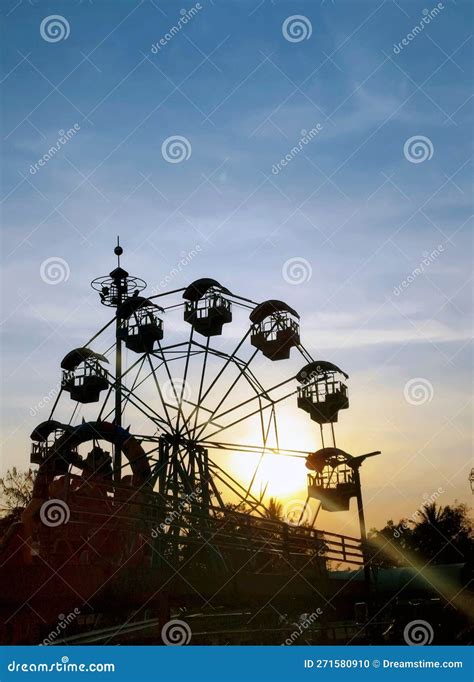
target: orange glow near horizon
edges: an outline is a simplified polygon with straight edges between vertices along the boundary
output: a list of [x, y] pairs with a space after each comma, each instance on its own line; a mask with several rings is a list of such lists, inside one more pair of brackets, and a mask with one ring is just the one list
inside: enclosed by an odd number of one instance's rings
[[[295, 498], [306, 499], [306, 477], [307, 471], [304, 457], [299, 458], [274, 454], [268, 450], [260, 459], [260, 454], [244, 452], [234, 452], [229, 457], [229, 471], [246, 489], [251, 481], [257, 465], [259, 465], [251, 491], [257, 498], [266, 487], [265, 500], [275, 496], [282, 503]], [[280, 447], [309, 452], [319, 447], [319, 437], [315, 430], [316, 425], [304, 418], [300, 418], [290, 411], [282, 410], [282, 415], [278, 422], [279, 438]], [[248, 426], [242, 433], [241, 442], [245, 443], [262, 444], [261, 432], [256, 426]], [[272, 436], [268, 441], [270, 447], [275, 447], [275, 441]]]

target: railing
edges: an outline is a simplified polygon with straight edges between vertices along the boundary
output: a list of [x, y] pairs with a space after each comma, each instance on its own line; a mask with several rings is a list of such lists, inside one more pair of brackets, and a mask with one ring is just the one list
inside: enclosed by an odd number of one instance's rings
[[[184, 619], [192, 631], [192, 643], [205, 644], [228, 642], [229, 638], [235, 644], [246, 642], [258, 643], [261, 638], [268, 643], [281, 644], [285, 642], [305, 644], [342, 643], [351, 641], [356, 638], [364, 638], [366, 634], [364, 625], [353, 620], [319, 623], [309, 623], [305, 621], [280, 623], [262, 622], [253, 627], [249, 623], [253, 612], [210, 613], [187, 613], [184, 617], [180, 614], [180, 620]], [[110, 626], [91, 629], [64, 637], [60, 636], [52, 643], [56, 645], [112, 644], [120, 643], [129, 644], [135, 642], [153, 644], [162, 643], [158, 635], [163, 622], [158, 618], [135, 620]], [[373, 629], [382, 633], [391, 622], [376, 620]], [[301, 622], [305, 624], [302, 630]]]
[[209, 309], [224, 309], [230, 311], [231, 307], [231, 302], [227, 299], [215, 293], [214, 295], [206, 296], [196, 301], [185, 301], [185, 312], [188, 314], [195, 312], [199, 317], [207, 316]]
[[269, 562], [290, 559], [293, 565], [305, 565], [313, 561], [323, 567], [326, 560], [358, 565], [364, 564], [360, 539], [300, 526], [292, 526], [284, 522], [211, 506], [206, 514], [200, 507], [200, 503], [190, 495], [179, 500], [121, 485], [89, 482], [77, 476], [68, 475], [54, 481], [54, 497], [64, 500], [70, 511], [70, 519], [58, 535], [58, 528], [40, 527], [41, 545], [46, 549], [50, 542], [57, 542], [60, 535], [66, 543], [73, 543], [83, 535], [87, 526], [90, 535], [98, 534], [111, 549], [123, 543], [125, 537], [133, 537], [139, 545], [139, 537], [146, 540], [142, 545], [149, 548], [156, 541], [160, 546], [160, 553], [175, 559], [178, 563], [186, 558], [190, 548], [211, 548], [225, 559], [241, 559], [244, 554], [256, 558], [251, 568], [258, 572]]
[[307, 474], [308, 481], [308, 485], [311, 486], [326, 488], [333, 488], [339, 484], [354, 484], [354, 471], [349, 467], [344, 465], [340, 465], [333, 468], [326, 467], [321, 473], [311, 474]]
[[343, 382], [336, 380], [331, 381], [321, 381], [311, 382], [298, 388], [298, 396], [307, 399], [314, 403], [319, 403], [324, 402], [331, 396], [338, 396], [347, 397], [347, 387]]

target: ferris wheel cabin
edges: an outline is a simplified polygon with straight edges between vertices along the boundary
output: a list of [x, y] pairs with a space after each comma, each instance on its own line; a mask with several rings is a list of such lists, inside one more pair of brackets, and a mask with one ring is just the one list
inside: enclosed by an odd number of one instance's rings
[[183, 294], [185, 301], [184, 320], [190, 324], [196, 332], [206, 337], [216, 336], [222, 334], [223, 325], [232, 321], [231, 302], [222, 295], [232, 293], [215, 280], [207, 278], [197, 280], [187, 287]]
[[357, 495], [357, 483], [355, 470], [348, 464], [353, 457], [338, 448], [324, 448], [309, 455], [306, 461], [306, 466], [312, 473], [308, 474], [308, 496], [320, 500], [323, 511], [348, 511], [350, 507], [350, 500]]
[[102, 362], [109, 363], [106, 357], [95, 352], [88, 348], [76, 348], [68, 353], [63, 359], [61, 363], [61, 367], [63, 371], [62, 384], [63, 389], [70, 394], [71, 399], [81, 403], [90, 403], [99, 401], [101, 391], [107, 389], [109, 385], [106, 369], [102, 367]]
[[56, 441], [65, 433], [71, 432], [73, 427], [61, 423], [55, 420], [49, 420], [43, 422], [36, 426], [30, 436], [32, 443], [30, 458], [30, 463], [40, 465], [44, 463], [48, 460], [51, 453], [51, 449]]
[[312, 420], [322, 425], [337, 422], [339, 411], [349, 407], [347, 387], [341, 377], [347, 379], [348, 375], [330, 362], [322, 361], [317, 361], [307, 364], [297, 375], [297, 379], [301, 385], [298, 389], [298, 407], [308, 413]]
[[261, 351], [264, 356], [272, 360], [289, 359], [291, 348], [300, 344], [299, 323], [299, 314], [292, 308], [282, 301], [276, 300], [267, 300], [256, 307], [250, 314], [250, 319], [252, 323], [250, 340], [252, 345]]
[[164, 312], [162, 308], [156, 305], [146, 298], [135, 295], [126, 300], [117, 310], [117, 315], [121, 322], [119, 333], [119, 337], [125, 341], [125, 346], [136, 353], [149, 353], [153, 352], [155, 342], [160, 341], [163, 337], [163, 324], [162, 319], [158, 317], [157, 312]]

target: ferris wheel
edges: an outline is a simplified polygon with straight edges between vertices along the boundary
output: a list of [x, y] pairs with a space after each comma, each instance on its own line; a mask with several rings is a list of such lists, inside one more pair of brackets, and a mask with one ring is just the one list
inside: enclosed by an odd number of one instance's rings
[[[117, 268], [91, 282], [103, 305], [114, 310], [112, 318], [85, 345], [69, 351], [61, 362], [61, 389], [48, 420], [34, 428], [31, 460], [53, 475], [61, 475], [74, 468], [117, 485], [127, 485], [152, 490], [179, 505], [179, 499], [191, 499], [194, 507], [209, 514], [227, 507], [230, 499], [263, 517], [268, 513], [264, 503], [266, 490], [254, 491], [261, 460], [267, 456], [304, 458], [310, 470], [308, 496], [319, 499], [326, 510], [348, 510], [348, 499], [357, 496], [350, 457], [336, 448], [334, 427], [340, 411], [348, 408], [347, 375], [331, 362], [315, 360], [300, 341], [300, 315], [285, 302], [273, 299], [257, 302], [240, 295], [212, 278], [200, 278], [186, 287], [144, 296], [145, 281], [128, 273], [119, 262], [124, 250], [116, 241]], [[290, 404], [304, 411], [319, 427], [322, 448], [317, 453], [280, 447], [281, 406]], [[249, 453], [258, 458], [248, 486], [236, 478], [221, 461], [222, 453]], [[302, 357], [296, 374], [287, 363], [291, 355]], [[80, 453], [81, 444], [94, 443], [86, 457]], [[100, 446], [105, 440], [114, 449], [111, 455]]]

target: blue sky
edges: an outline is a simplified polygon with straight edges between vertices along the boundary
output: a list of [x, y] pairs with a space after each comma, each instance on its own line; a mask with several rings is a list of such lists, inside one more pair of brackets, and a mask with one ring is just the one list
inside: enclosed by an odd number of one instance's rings
[[[2, 2], [3, 277], [4, 467], [28, 465], [28, 435], [35, 423], [29, 412], [57, 381], [59, 361], [71, 347], [81, 345], [106, 318], [88, 281], [111, 270], [116, 234], [121, 235], [127, 269], [155, 286], [197, 244], [201, 251], [172, 282], [178, 288], [203, 275], [215, 277], [245, 297], [285, 299], [301, 313], [303, 342], [314, 355], [334, 361], [351, 375], [352, 408], [340, 419], [341, 446], [357, 453], [381, 448], [384, 457], [366, 464], [367, 495], [373, 500], [368, 519], [412, 513], [428, 494], [443, 486], [443, 503], [468, 498], [471, 443], [471, 313], [472, 203], [470, 191], [472, 140], [472, 4], [448, 0], [413, 41], [405, 38], [437, 4], [424, 1], [200, 1], [196, 14], [157, 51], [152, 48], [194, 4], [152, 1]], [[40, 23], [51, 14], [66, 18], [69, 36], [52, 43], [41, 37]], [[162, 143], [172, 136], [186, 137], [189, 159], [170, 164], [162, 154]], [[55, 286], [41, 278], [41, 265], [50, 257], [65, 260], [68, 279]], [[281, 27], [293, 15], [303, 16], [307, 39], [287, 41]], [[428, 386], [429, 398], [416, 406], [406, 401], [403, 390], [413, 378]], [[75, 124], [78, 131], [34, 174], [30, 168]], [[299, 285], [283, 276], [288, 259], [303, 260], [303, 280]], [[407, 140], [422, 136], [423, 162], [403, 152]], [[438, 252], [399, 294], [393, 293], [437, 248]], [[320, 125], [320, 132], [291, 156], [304, 133]], [[277, 174], [271, 169], [289, 153], [291, 159]]]

